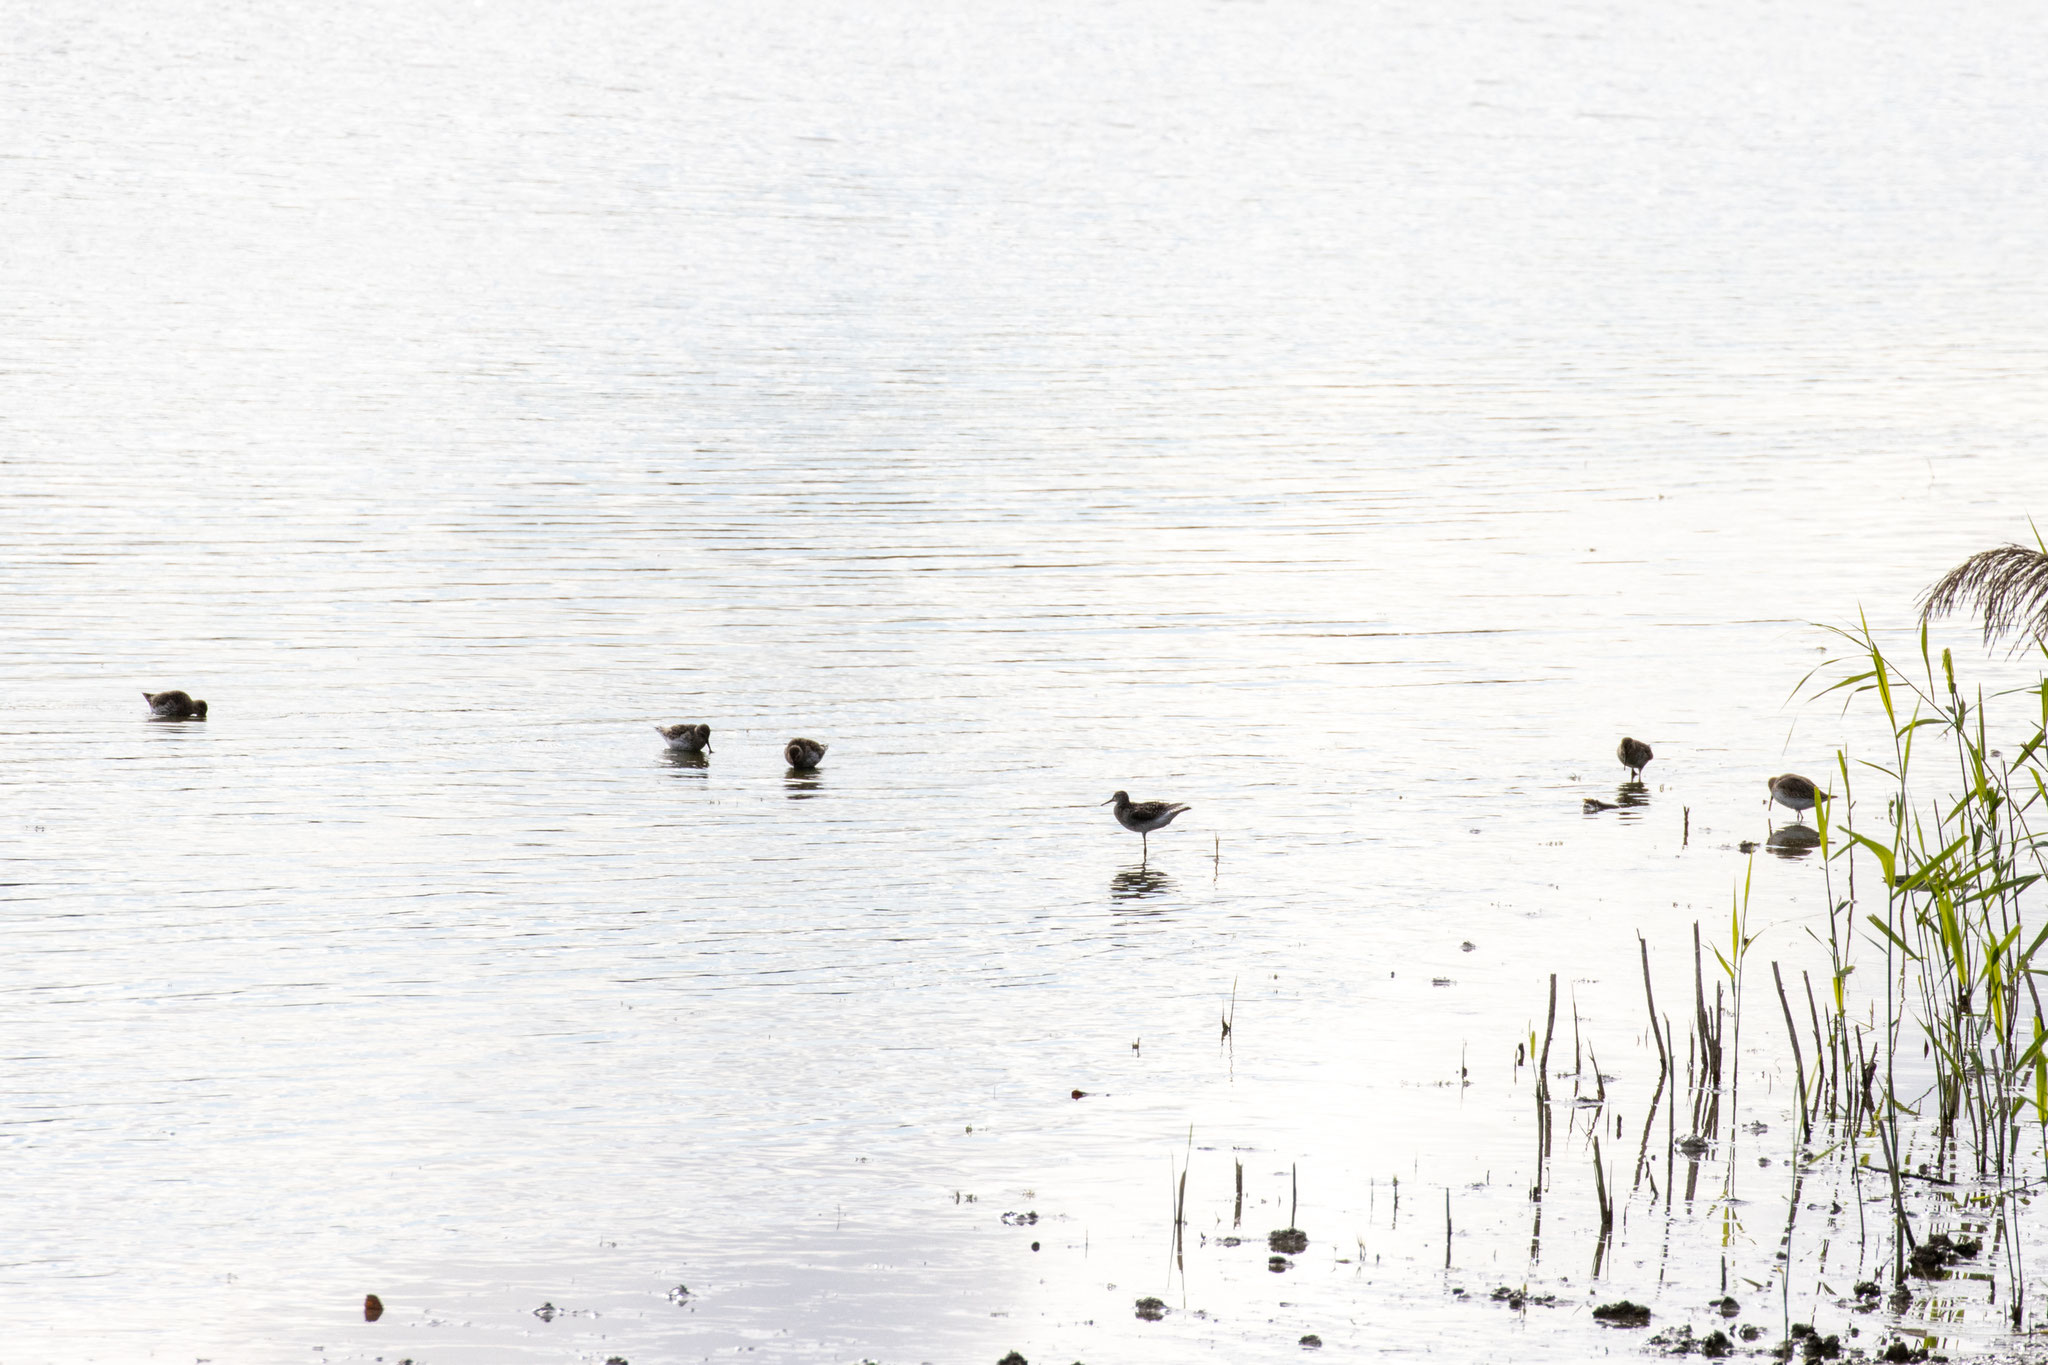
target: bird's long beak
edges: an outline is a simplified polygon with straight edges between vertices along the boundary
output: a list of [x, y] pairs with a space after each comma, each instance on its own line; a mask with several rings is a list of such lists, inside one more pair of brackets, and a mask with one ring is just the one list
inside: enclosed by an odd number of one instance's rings
[[1107, 799], [1103, 802], [1098, 804], [1110, 804], [1114, 802], [1115, 798], [1114, 796]]

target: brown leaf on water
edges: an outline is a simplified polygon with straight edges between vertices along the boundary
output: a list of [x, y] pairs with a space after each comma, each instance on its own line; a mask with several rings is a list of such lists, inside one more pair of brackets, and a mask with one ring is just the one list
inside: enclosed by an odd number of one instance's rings
[[366, 1321], [375, 1322], [380, 1319], [384, 1311], [384, 1306], [380, 1298], [375, 1293], [366, 1295], [364, 1302], [363, 1313]]

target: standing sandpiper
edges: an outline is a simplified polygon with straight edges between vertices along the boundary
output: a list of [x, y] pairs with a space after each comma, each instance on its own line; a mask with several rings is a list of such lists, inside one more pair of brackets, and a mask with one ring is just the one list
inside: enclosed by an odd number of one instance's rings
[[1770, 800], [1794, 810], [1796, 820], [1803, 820], [1803, 812], [1814, 808], [1817, 803], [1831, 799], [1829, 794], [1818, 790], [1810, 779], [1794, 774], [1784, 774], [1767, 778]]
[[1149, 833], [1169, 825], [1181, 813], [1192, 808], [1186, 805], [1158, 801], [1132, 802], [1127, 792], [1119, 790], [1102, 805], [1114, 803], [1113, 815], [1126, 830], [1140, 833], [1144, 851], [1140, 861], [1149, 856]]
[[1631, 780], [1640, 780], [1642, 769], [1653, 759], [1653, 752], [1650, 745], [1629, 737], [1624, 737], [1620, 742], [1617, 749], [1617, 756], [1620, 762], [1631, 771]]

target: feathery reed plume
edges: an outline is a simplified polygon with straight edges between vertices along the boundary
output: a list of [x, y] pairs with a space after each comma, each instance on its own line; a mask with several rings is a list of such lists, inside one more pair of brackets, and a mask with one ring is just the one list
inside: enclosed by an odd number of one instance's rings
[[1948, 614], [1960, 608], [1975, 610], [1982, 618], [1985, 644], [2014, 630], [2024, 630], [2029, 639], [2048, 640], [2048, 550], [2027, 547], [2015, 543], [1972, 555], [1926, 590], [1920, 600], [1922, 623], [1935, 616]]

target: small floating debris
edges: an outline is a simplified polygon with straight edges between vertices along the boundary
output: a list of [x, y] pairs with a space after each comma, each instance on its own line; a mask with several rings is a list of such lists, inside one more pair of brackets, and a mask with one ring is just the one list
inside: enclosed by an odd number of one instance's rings
[[1471, 941], [1467, 940], [1462, 942], [1460, 946], [1460, 951], [1468, 953], [1475, 951], [1476, 945]]
[[1287, 1257], [1282, 1255], [1274, 1255], [1269, 1257], [1268, 1266], [1269, 1272], [1277, 1274], [1284, 1273], [1292, 1264]]
[[1033, 1226], [1039, 1221], [1039, 1216], [1034, 1210], [1025, 1212], [1004, 1212], [1000, 1217], [1003, 1224], [1010, 1226]]
[[1531, 1303], [1541, 1306], [1554, 1306], [1557, 1301], [1554, 1295], [1528, 1293], [1526, 1289], [1509, 1286], [1500, 1286], [1489, 1294], [1490, 1301], [1500, 1302], [1512, 1310], [1520, 1310]]
[[1308, 1349], [1318, 1349], [1322, 1347], [1323, 1341], [1318, 1335], [1312, 1333], [1303, 1335], [1299, 1340], [1299, 1345]]
[[558, 1309], [550, 1302], [545, 1302], [542, 1306], [532, 1311], [533, 1315], [545, 1322], [549, 1322], [561, 1314], [562, 1310]]
[[1268, 1240], [1269, 1250], [1290, 1255], [1298, 1255], [1307, 1249], [1309, 1242], [1306, 1232], [1292, 1227], [1269, 1232]]
[[1616, 805], [1590, 796], [1583, 800], [1583, 813], [1590, 814], [1615, 809]]
[[1904, 1340], [1894, 1339], [1889, 1345], [1873, 1357], [1876, 1361], [1892, 1363], [1926, 1362], [1930, 1357], [1929, 1351], [1923, 1347], [1917, 1348], [1908, 1345]]
[[376, 1294], [372, 1293], [365, 1296], [363, 1311], [365, 1321], [372, 1322], [378, 1321], [384, 1313], [384, 1306], [381, 1300]]
[[1456, 985], [1453, 979], [1445, 977], [1434, 977], [1431, 983], [1433, 987], [1442, 988], [1450, 987]]
[[1708, 1306], [1714, 1308], [1724, 1317], [1733, 1317], [1740, 1313], [1740, 1303], [1731, 1296], [1725, 1296], [1718, 1299], [1710, 1301]]
[[1156, 1297], [1148, 1296], [1136, 1300], [1136, 1317], [1140, 1320], [1155, 1322], [1162, 1320], [1168, 1310], [1164, 1302]]
[[1679, 1153], [1694, 1158], [1707, 1154], [1710, 1147], [1708, 1140], [1696, 1135], [1688, 1135], [1677, 1141], [1676, 1146]]
[[686, 1284], [680, 1283], [667, 1292], [667, 1297], [670, 1302], [680, 1305], [693, 1296], [692, 1292]]
[[1078, 1100], [1089, 1097], [1090, 1093], [1077, 1088], [1071, 1091], [1071, 1099]]
[[1637, 1328], [1647, 1326], [1651, 1317], [1651, 1311], [1645, 1306], [1622, 1300], [1594, 1308], [1592, 1315], [1595, 1320], [1609, 1326], [1624, 1328]]

